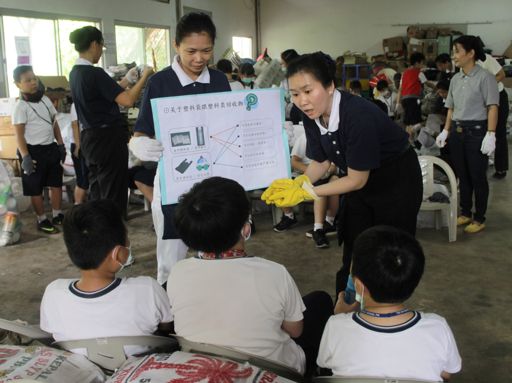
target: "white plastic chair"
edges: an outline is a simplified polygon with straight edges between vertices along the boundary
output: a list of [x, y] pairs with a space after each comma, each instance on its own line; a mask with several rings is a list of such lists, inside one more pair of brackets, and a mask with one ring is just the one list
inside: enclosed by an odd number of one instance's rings
[[[435, 211], [435, 221], [436, 229], [439, 230], [442, 226], [442, 221], [443, 211], [447, 212], [448, 218], [449, 243], [456, 241], [457, 231], [457, 212], [458, 206], [457, 183], [455, 175], [450, 166], [444, 161], [436, 157], [430, 156], [418, 156], [423, 178], [423, 194], [424, 198], [420, 208], [421, 211]], [[438, 166], [444, 171], [448, 178], [450, 190], [449, 203], [431, 202], [425, 199], [431, 196], [434, 192], [434, 165]]]
[[201, 343], [190, 341], [181, 336], [173, 335], [178, 341], [182, 351], [187, 352], [214, 356], [232, 360], [241, 363], [245, 363], [246, 362], [252, 365], [274, 373], [281, 377], [297, 382], [303, 382], [304, 380], [303, 376], [296, 370], [288, 366], [278, 362], [260, 357], [255, 355], [239, 351], [229, 347], [219, 346], [211, 344]]
[[313, 378], [313, 383], [435, 383], [431, 381], [416, 380], [396, 378], [376, 378], [354, 377], [348, 377], [330, 376], [328, 377], [319, 377]]

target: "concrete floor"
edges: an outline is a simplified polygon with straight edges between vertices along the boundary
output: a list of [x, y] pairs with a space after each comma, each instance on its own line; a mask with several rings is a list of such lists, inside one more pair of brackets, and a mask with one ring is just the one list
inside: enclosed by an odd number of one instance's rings
[[[473, 235], [465, 235], [460, 228], [457, 243], [448, 243], [446, 230], [420, 229], [417, 236], [423, 245], [427, 258], [426, 273], [409, 306], [426, 311], [435, 312], [445, 317], [453, 330], [463, 361], [463, 371], [453, 378], [452, 382], [509, 382], [512, 378], [512, 288], [511, 280], [512, 258], [512, 173], [506, 179], [498, 181], [490, 178], [491, 193], [486, 231]], [[78, 273], [67, 256], [61, 234], [50, 236], [43, 235], [36, 231], [33, 214], [26, 212], [21, 216], [24, 224], [22, 241], [16, 245], [0, 249], [0, 318], [21, 319], [37, 324], [39, 320], [39, 304], [46, 285], [56, 278], [76, 277]], [[298, 217], [301, 223], [287, 233], [274, 233], [271, 228], [271, 214], [263, 211], [256, 215], [257, 232], [248, 243], [248, 252], [285, 264], [303, 294], [313, 290], [322, 289], [334, 294], [334, 276], [341, 260], [341, 249], [332, 243], [332, 248], [325, 250], [316, 250], [311, 240], [305, 237], [305, 231], [309, 229], [312, 216]], [[156, 275], [155, 249], [155, 239], [151, 226], [151, 213], [144, 213], [140, 206], [131, 206], [128, 224], [133, 253], [136, 257], [136, 264], [122, 272], [125, 276]]]

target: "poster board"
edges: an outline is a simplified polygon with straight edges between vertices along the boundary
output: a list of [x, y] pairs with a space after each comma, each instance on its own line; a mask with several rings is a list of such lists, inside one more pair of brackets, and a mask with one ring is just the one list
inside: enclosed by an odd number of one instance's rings
[[286, 134], [283, 128], [284, 120], [284, 95], [281, 88], [259, 89], [151, 99], [156, 138], [162, 143], [164, 150], [159, 166], [162, 204], [172, 204], [177, 202], [180, 195], [186, 192], [196, 183], [213, 176], [219, 176], [236, 180], [248, 191], [266, 188], [274, 179], [291, 177], [290, 156]]

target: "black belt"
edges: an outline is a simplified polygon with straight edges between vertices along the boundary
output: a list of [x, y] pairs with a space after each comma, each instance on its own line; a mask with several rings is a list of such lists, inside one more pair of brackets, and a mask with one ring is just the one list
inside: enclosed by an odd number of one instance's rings
[[452, 121], [456, 124], [454, 125], [458, 127], [468, 128], [480, 126], [486, 126], [487, 124], [487, 120], [462, 120], [464, 121], [459, 120], [459, 121], [454, 120]]

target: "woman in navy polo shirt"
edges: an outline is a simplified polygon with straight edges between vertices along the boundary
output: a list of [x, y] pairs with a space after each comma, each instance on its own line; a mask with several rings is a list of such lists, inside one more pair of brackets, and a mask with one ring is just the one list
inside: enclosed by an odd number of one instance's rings
[[[287, 74], [292, 101], [303, 113], [303, 119], [307, 140], [307, 156], [313, 160], [304, 174], [310, 179], [304, 184], [314, 183], [326, 172], [332, 162], [344, 173], [339, 180], [320, 186], [305, 188], [305, 200], [314, 196], [345, 195], [345, 200], [338, 217], [339, 237], [344, 242], [342, 267], [337, 274], [336, 289], [338, 293], [345, 288], [349, 274], [353, 244], [357, 236], [366, 229], [372, 226], [384, 224], [401, 228], [414, 235], [416, 230], [416, 219], [422, 200], [422, 176], [417, 156], [409, 144], [407, 134], [373, 103], [336, 89], [334, 84], [335, 64], [331, 58], [320, 52], [300, 56], [288, 65]], [[289, 190], [270, 191], [270, 199], [278, 205], [284, 200], [279, 200], [280, 196], [291, 201]]]
[[[162, 154], [163, 148], [160, 142], [156, 140], [150, 100], [154, 98], [189, 95], [216, 92], [231, 91], [230, 86], [226, 76], [221, 72], [207, 68], [207, 64], [212, 56], [216, 34], [216, 28], [209, 16], [202, 13], [189, 13], [181, 18], [177, 24], [174, 44], [174, 48], [177, 53], [171, 66], [157, 73], [148, 81], [143, 98], [138, 119], [135, 126], [135, 133], [130, 142], [130, 148], [134, 155], [143, 161], [158, 161]], [[174, 210], [176, 205], [161, 205], [159, 174], [158, 170], [154, 182], [154, 192], [152, 206], [153, 220], [157, 237], [157, 256], [158, 268], [157, 279], [160, 284], [166, 283], [172, 266], [178, 261], [186, 257], [187, 247], [179, 237], [174, 225]]]

